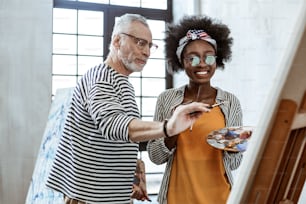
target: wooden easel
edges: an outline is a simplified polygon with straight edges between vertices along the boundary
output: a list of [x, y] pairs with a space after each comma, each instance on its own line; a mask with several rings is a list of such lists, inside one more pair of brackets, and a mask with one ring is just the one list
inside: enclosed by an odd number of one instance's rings
[[[261, 204], [286, 204], [297, 203], [306, 179], [306, 156], [305, 149], [306, 121], [296, 121], [296, 118], [305, 118], [300, 115], [306, 113], [306, 92], [305, 92], [303, 101], [300, 106], [298, 114], [296, 114], [297, 110], [297, 104], [293, 100], [283, 99], [280, 102], [271, 132], [264, 152], [258, 167], [258, 169], [254, 178], [252, 187], [249, 191], [249, 193], [244, 202], [244, 203]], [[301, 124], [299, 128], [292, 130], [292, 124]]]

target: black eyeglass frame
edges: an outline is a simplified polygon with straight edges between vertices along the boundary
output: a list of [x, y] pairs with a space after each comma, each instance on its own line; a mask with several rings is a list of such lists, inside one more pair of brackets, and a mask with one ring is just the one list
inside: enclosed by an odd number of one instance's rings
[[148, 45], [150, 49], [151, 52], [155, 51], [158, 47], [159, 46], [155, 44], [144, 39], [136, 37], [136, 36], [126, 33], [122, 32], [121, 34], [122, 34], [134, 39], [134, 41], [136, 44], [140, 49], [144, 49], [145, 46]]

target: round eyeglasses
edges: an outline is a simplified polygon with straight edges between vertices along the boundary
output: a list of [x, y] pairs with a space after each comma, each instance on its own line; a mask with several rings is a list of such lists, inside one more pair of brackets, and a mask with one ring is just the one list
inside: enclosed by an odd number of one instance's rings
[[[190, 56], [185, 58], [184, 58], [189, 64], [190, 62], [190, 65], [194, 67], [194, 66], [198, 66], [201, 62], [201, 58], [198, 56]], [[203, 57], [203, 59], [204, 63], [208, 65], [212, 65], [216, 63], [216, 60], [217, 56], [211, 55], [207, 55]]]
[[148, 45], [150, 49], [151, 54], [152, 53], [156, 51], [158, 47], [159, 46], [155, 44], [147, 41], [147, 40], [140, 38], [137, 37], [133, 35], [125, 33], [120, 33], [127, 36], [133, 39], [138, 48], [142, 50]]

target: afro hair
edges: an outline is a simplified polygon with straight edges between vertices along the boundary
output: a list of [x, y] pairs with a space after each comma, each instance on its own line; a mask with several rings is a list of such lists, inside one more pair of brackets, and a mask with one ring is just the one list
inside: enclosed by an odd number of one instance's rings
[[176, 54], [176, 50], [179, 45], [179, 40], [185, 36], [188, 30], [192, 30], [194, 29], [199, 30], [203, 30], [215, 40], [217, 44], [217, 52], [216, 54], [217, 58], [216, 60], [217, 68], [224, 69], [224, 62], [230, 61], [232, 52], [231, 47], [233, 43], [233, 39], [229, 36], [230, 34], [230, 30], [227, 25], [223, 24], [219, 21], [206, 16], [200, 16], [185, 16], [180, 20], [178, 24], [168, 24], [166, 32], [165, 45], [165, 52], [168, 63], [169, 68], [174, 72], [178, 72], [184, 69], [182, 65], [179, 61]]

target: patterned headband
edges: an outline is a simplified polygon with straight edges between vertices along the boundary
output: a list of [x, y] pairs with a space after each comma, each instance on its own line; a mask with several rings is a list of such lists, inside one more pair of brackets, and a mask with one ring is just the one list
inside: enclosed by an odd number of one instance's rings
[[179, 44], [178, 48], [177, 46], [176, 54], [180, 63], [181, 63], [181, 55], [184, 48], [188, 43], [189, 41], [198, 40], [198, 39], [206, 41], [212, 45], [214, 48], [216, 52], [217, 50], [217, 46], [216, 41], [212, 38], [203, 30], [188, 30], [188, 31], [184, 37], [180, 39]]

